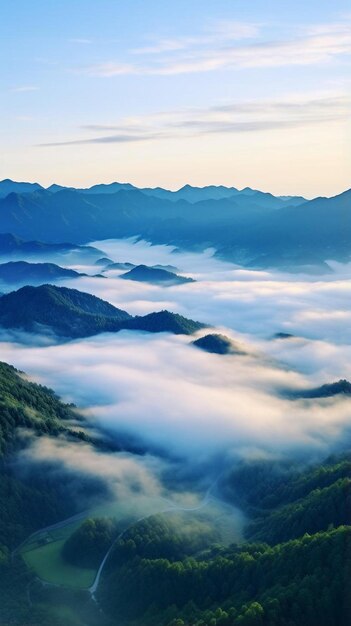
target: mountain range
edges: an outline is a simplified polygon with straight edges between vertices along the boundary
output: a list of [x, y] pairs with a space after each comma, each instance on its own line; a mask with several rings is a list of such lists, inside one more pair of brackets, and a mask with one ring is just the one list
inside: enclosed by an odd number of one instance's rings
[[[185, 185], [177, 191], [173, 191], [159, 187], [153, 188], [139, 188], [129, 183], [113, 182], [109, 184], [97, 184], [87, 188], [77, 188], [64, 186], [56, 184], [49, 186], [46, 190], [52, 193], [56, 193], [63, 190], [76, 190], [83, 194], [91, 195], [102, 194], [113, 194], [122, 190], [140, 190], [146, 195], [169, 200], [175, 202], [181, 200], [185, 200], [191, 203], [210, 199], [215, 200], [239, 196], [250, 196], [255, 198], [257, 202], [267, 205], [272, 202], [276, 207], [291, 204], [297, 205], [306, 202], [305, 198], [301, 196], [281, 196], [275, 197], [271, 194], [247, 187], [241, 190], [234, 187], [219, 186], [211, 185], [203, 187], [195, 187], [188, 184]], [[0, 182], [0, 197], [5, 197], [10, 193], [27, 193], [45, 189], [42, 185], [35, 183], [18, 182], [6, 179]]]
[[[326, 271], [330, 269], [326, 264], [327, 260], [348, 261], [351, 254], [351, 189], [332, 198], [317, 198], [308, 202], [296, 197], [284, 199], [265, 193], [248, 189], [240, 191], [214, 187], [196, 188], [187, 186], [178, 192], [163, 190], [140, 190], [130, 185], [115, 183], [106, 187], [98, 185], [88, 190], [59, 189], [51, 190], [37, 189], [20, 193], [12, 191], [0, 200], [1, 232], [29, 239], [39, 238], [50, 243], [70, 241], [78, 245], [99, 239], [140, 236], [156, 244], [170, 244], [182, 249], [202, 250], [212, 246], [221, 258], [254, 268], [278, 267], [282, 269], [292, 269]], [[7, 191], [10, 184], [5, 180]]]

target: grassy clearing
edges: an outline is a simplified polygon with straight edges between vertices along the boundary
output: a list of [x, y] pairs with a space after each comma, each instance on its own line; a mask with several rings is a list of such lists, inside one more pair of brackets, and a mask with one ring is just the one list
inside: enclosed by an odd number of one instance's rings
[[92, 517], [114, 517], [123, 520], [129, 512], [122, 509], [120, 505], [107, 503], [107, 504], [99, 506], [87, 512], [85, 517], [78, 520], [74, 520], [61, 527], [47, 530], [38, 533], [28, 539], [21, 549], [20, 552], [27, 566], [34, 571], [37, 576], [45, 582], [73, 589], [85, 589], [91, 586], [95, 578], [96, 570], [81, 568], [71, 565], [64, 560], [61, 554], [62, 547], [65, 542], [86, 519]]
[[97, 571], [84, 568], [79, 568], [68, 563], [62, 558], [61, 551], [65, 542], [76, 529], [83, 523], [84, 519], [80, 519], [58, 528], [39, 533], [29, 539], [22, 547], [20, 552], [24, 561], [29, 568], [33, 570], [38, 577], [45, 582], [73, 589], [85, 589], [91, 586], [94, 580]]
[[29, 568], [33, 569], [40, 579], [52, 584], [78, 589], [82, 589], [90, 587], [94, 580], [96, 572], [95, 570], [79, 568], [69, 564], [62, 557], [61, 552], [65, 539], [60, 539], [33, 549], [22, 551], [22, 555], [25, 562]]

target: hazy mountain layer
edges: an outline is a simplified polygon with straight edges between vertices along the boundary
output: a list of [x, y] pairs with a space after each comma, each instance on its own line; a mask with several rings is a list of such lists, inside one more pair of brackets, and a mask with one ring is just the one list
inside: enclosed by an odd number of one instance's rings
[[[11, 193], [0, 201], [2, 232], [10, 232], [25, 238], [39, 237], [50, 242], [69, 240], [81, 243], [98, 239], [139, 235], [155, 243], [165, 243], [188, 249], [201, 249], [211, 246], [216, 248], [220, 256], [238, 263], [255, 267], [279, 267], [287, 269], [328, 269], [324, 262], [329, 259], [347, 261], [351, 254], [350, 190], [332, 198], [321, 198], [293, 206], [293, 200], [283, 200], [262, 192], [242, 193], [218, 199], [207, 198], [190, 202], [182, 198], [176, 202], [165, 197], [156, 197], [127, 186], [114, 193], [85, 193], [66, 189], [53, 193], [43, 190], [23, 194]], [[49, 225], [47, 219], [48, 211], [51, 217]]]
[[31, 263], [23, 261], [16, 261], [6, 263], [0, 264], [0, 281], [11, 284], [12, 283], [36, 284], [51, 281], [68, 278], [77, 278], [85, 275], [70, 269], [63, 268], [53, 263]]
[[0, 233], [0, 257], [10, 257], [27, 259], [28, 258], [37, 258], [55, 256], [60, 255], [60, 256], [72, 253], [76, 253], [83, 259], [93, 259], [101, 255], [102, 252], [91, 246], [78, 246], [77, 244], [65, 243], [45, 243], [41, 241], [27, 241], [15, 235], [7, 233]]

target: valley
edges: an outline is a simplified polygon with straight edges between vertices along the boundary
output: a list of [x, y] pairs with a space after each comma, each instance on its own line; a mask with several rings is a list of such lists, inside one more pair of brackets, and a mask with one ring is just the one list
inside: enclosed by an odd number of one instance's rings
[[[2, 578], [0, 620], [22, 625], [28, 618], [38, 624], [85, 626], [114, 626], [117, 614], [120, 626], [189, 626], [245, 624], [283, 624], [286, 615], [294, 625], [298, 615], [306, 615], [300, 626], [341, 625], [348, 615], [347, 592], [350, 516], [350, 406], [349, 263], [332, 265], [323, 273], [285, 272], [280, 269], [252, 269], [220, 259], [211, 248], [199, 252], [133, 238], [94, 241], [71, 252], [36, 243], [33, 248], [44, 250], [34, 261], [25, 252], [31, 242], [16, 243], [16, 262], [11, 251], [3, 252], [3, 293], [0, 297], [0, 340], [3, 363], [0, 369], [1, 429], [0, 534]], [[33, 270], [42, 274], [38, 284], [27, 285]], [[61, 274], [51, 274], [50, 255]]]

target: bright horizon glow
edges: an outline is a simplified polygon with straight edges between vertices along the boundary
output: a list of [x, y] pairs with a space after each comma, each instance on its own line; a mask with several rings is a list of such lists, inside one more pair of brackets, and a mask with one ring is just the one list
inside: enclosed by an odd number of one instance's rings
[[42, 0], [30, 5], [23, 0], [4, 8], [2, 19], [4, 37], [0, 41], [2, 80], [0, 105], [3, 157], [0, 163], [0, 178], [40, 182], [44, 186], [56, 183], [67, 186], [88, 187], [98, 183], [129, 182], [139, 187], [179, 188], [186, 184], [195, 186], [224, 185], [241, 189], [248, 186], [279, 195], [332, 196], [350, 188], [351, 154], [349, 145], [351, 26], [351, 14], [348, 0], [309, 2], [298, 0], [291, 6], [284, 6], [276, 0], [229, 1], [179, 0], [176, 6], [168, 0], [135, 0], [133, 7], [107, 0], [96, 3], [91, 0], [63, 1], [52, 6]]

